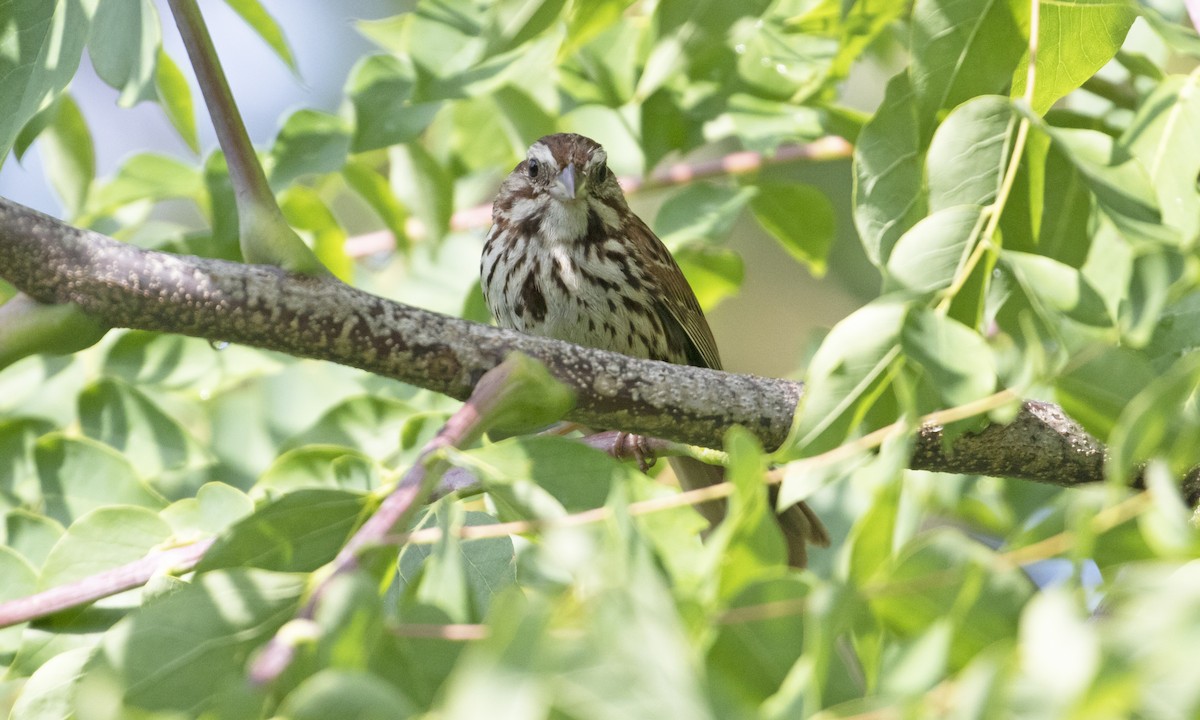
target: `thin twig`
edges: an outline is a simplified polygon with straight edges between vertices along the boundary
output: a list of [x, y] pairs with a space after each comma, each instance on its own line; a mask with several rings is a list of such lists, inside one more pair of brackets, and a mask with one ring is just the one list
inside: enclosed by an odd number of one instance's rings
[[[626, 193], [631, 195], [641, 192], [694, 182], [698, 180], [730, 175], [743, 175], [771, 166], [801, 162], [820, 162], [849, 158], [854, 148], [846, 139], [835, 136], [827, 136], [806, 144], [783, 145], [771, 154], [748, 151], [735, 152], [711, 160], [675, 163], [659, 167], [647, 177], [625, 176], [618, 179]], [[348, 238], [345, 244], [346, 254], [357, 259], [395, 250], [395, 239], [391, 232], [381, 230]], [[461, 232], [487, 227], [491, 222], [491, 204], [482, 204], [453, 213], [450, 223], [450, 231]], [[405, 231], [410, 239], [418, 240], [426, 237], [428, 233], [420, 219], [410, 216], [405, 222]]]
[[144, 585], [156, 574], [165, 573], [177, 574], [193, 569], [214, 541], [210, 538], [182, 546], [154, 552], [136, 561], [90, 576], [79, 581], [56, 587], [25, 597], [0, 603], [0, 628], [45, 617]]

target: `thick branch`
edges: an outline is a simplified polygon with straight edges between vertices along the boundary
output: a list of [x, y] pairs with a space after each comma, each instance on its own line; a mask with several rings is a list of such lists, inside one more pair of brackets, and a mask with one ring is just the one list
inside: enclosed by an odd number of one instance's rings
[[[641, 360], [489, 327], [402, 305], [356, 290], [333, 279], [296, 275], [274, 268], [145, 251], [66, 224], [0, 198], [0, 275], [38, 300], [49, 303], [73, 302], [108, 325], [171, 332], [238, 343], [354, 366], [464, 400], [480, 377], [516, 349], [541, 360], [555, 377], [575, 391], [578, 405], [568, 417], [590, 426], [612, 428], [716, 448], [732, 424], [747, 426], [770, 449], [784, 442], [802, 389], [800, 383]], [[1104, 448], [1058, 408], [1047, 403], [1027, 402], [1014, 422], [958, 437], [945, 449], [940, 427], [923, 428], [912, 464], [913, 468], [1020, 478], [1066, 486], [1103, 480]]]
[[799, 383], [640, 360], [489, 327], [395, 303], [327, 278], [292, 274], [276, 268], [146, 251], [67, 224], [0, 198], [0, 275], [36, 299], [48, 303], [73, 302], [109, 326], [162, 331], [233, 342], [349, 365], [465, 400], [478, 379], [515, 349], [540, 360], [579, 397], [570, 419], [597, 427], [613, 427], [710, 447], [719, 445], [725, 429], [734, 423], [746, 426], [769, 447], [777, 447], [786, 436], [800, 392]]

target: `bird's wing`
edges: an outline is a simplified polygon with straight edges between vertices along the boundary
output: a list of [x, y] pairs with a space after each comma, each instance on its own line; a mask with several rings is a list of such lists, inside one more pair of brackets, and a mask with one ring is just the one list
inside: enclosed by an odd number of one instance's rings
[[715, 340], [694, 293], [678, 265], [665, 245], [641, 219], [634, 216], [627, 230], [630, 241], [638, 245], [640, 250], [639, 256], [648, 258], [655, 266], [647, 269], [661, 288], [656, 304], [660, 316], [669, 333], [683, 332], [682, 340], [690, 364], [720, 370], [722, 366]]

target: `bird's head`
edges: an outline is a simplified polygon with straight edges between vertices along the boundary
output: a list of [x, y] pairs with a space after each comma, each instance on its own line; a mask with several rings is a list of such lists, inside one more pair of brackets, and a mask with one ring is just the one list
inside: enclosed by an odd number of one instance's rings
[[513, 175], [521, 177], [535, 195], [544, 195], [564, 203], [585, 203], [588, 198], [598, 199], [621, 194], [615, 176], [607, 167], [607, 154], [601, 145], [586, 136], [570, 133], [559, 133], [541, 138], [530, 147], [525, 160], [515, 168]]

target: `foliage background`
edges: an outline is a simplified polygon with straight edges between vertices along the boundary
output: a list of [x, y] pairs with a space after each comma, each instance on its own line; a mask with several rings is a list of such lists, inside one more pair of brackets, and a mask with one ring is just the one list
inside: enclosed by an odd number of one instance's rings
[[[1200, 112], [1195, 93], [1199, 41], [1178, 5], [988, 2], [592, 2], [446, 0], [361, 6], [382, 19], [361, 24], [343, 94], [316, 96], [258, 126], [268, 174], [286, 214], [332, 270], [371, 291], [434, 310], [484, 319], [474, 284], [482, 229], [450, 231], [450, 212], [486, 202], [532, 138], [561, 129], [601, 138], [618, 173], [640, 177], [659, 163], [842, 135], [855, 143], [857, 158], [767, 167], [759, 173], [641, 193], [634, 204], [673, 248], [707, 306], [731, 370], [805, 375], [813, 387], [785, 460], [818, 454], [891, 421], [984, 398], [1000, 387], [1057, 401], [1114, 448], [1113, 483], [1087, 491], [905, 471], [905, 437], [837, 464], [790, 465], [784, 496], [809, 498], [836, 536], [807, 574], [785, 571], [759, 479], [766, 459], [750, 437], [731, 434], [732, 519], [702, 547], [690, 509], [631, 516], [630, 503], [672, 492], [635, 470], [561, 439], [508, 439], [455, 457], [486, 480], [488, 496], [438, 502], [417, 523], [444, 529], [437, 543], [406, 545], [389, 567], [338, 581], [288, 672], [268, 688], [245, 683], [248, 661], [293, 612], [311, 580], [455, 406], [452, 401], [351, 370], [182, 337], [118, 331], [76, 356], [27, 358], [0, 372], [0, 505], [5, 513], [1, 600], [72, 582], [178, 542], [217, 536], [197, 575], [157, 577], [147, 588], [0, 633], [1, 697], [14, 717], [631, 717], [962, 716], [1194, 717], [1200, 699], [1190, 654], [1198, 596], [1195, 529], [1170, 473], [1195, 465], [1195, 310]], [[160, 100], [115, 112], [79, 77], [33, 77], [0, 137], [44, 173], [56, 191], [59, 216], [139, 245], [219, 257], [238, 257], [231, 191], [202, 119], [166, 11], [145, 0], [0, 2], [0, 26], [19, 33], [60, 22], [122, 105]], [[302, 42], [287, 15], [320, 3], [270, 4], [292, 44], [253, 0], [227, 0], [256, 33], [240, 43], [226, 22], [211, 25], [244, 112], [259, 105], [259, 93], [238, 84], [298, 61], [302, 77], [329, 77], [322, 33]], [[606, 521], [481, 540], [457, 539], [458, 529], [509, 520], [550, 520], [604, 505], [613, 510]], [[396, 233], [399, 252], [355, 262], [344, 252], [346, 238], [381, 229]], [[140, 118], [170, 118], [184, 145], [146, 154]], [[22, 39], [2, 45], [4, 69], [52, 67]], [[1152, 460], [1148, 494], [1124, 490], [1120, 474], [1135, 461]], [[26, 190], [10, 156], [2, 178], [18, 200]], [[244, 42], [274, 49], [271, 60], [236, 59]], [[1033, 91], [1026, 91], [1030, 34], [1039, 27]], [[102, 135], [95, 118], [114, 114], [126, 130]], [[840, 322], [827, 343], [810, 329]], [[8, 99], [19, 71], [0, 84]]]

